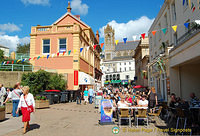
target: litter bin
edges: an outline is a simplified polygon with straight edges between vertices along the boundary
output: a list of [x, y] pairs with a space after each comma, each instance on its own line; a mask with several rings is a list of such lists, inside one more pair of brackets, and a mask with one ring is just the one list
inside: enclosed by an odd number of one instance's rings
[[48, 100], [49, 98], [49, 103], [50, 105], [53, 104], [61, 102], [60, 101], [60, 90], [47, 90], [42, 94], [47, 97]]
[[69, 97], [68, 98], [69, 102], [73, 102], [74, 96], [73, 95], [73, 91], [72, 90], [68, 90], [69, 93], [68, 94]]
[[69, 102], [69, 92], [68, 91], [65, 91], [61, 92], [61, 100], [59, 101], [64, 102]]
[[77, 91], [73, 91], [73, 101], [76, 102], [77, 98]]

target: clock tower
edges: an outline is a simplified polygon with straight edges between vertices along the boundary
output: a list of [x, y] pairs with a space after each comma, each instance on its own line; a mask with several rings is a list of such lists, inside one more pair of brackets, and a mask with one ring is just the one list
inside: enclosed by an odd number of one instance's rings
[[114, 53], [115, 49], [115, 33], [113, 28], [108, 24], [107, 25], [105, 29], [104, 27], [104, 35], [105, 39], [104, 37], [105, 49], [105, 55], [104, 53], [105, 57], [104, 60], [107, 61], [112, 60], [113, 57], [115, 57], [115, 51]]

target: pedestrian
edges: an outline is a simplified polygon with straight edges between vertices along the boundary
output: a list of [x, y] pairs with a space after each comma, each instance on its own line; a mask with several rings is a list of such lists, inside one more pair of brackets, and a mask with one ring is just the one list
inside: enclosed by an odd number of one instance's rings
[[87, 88], [85, 88], [84, 95], [84, 103], [87, 104], [88, 102], [88, 92]]
[[25, 86], [21, 89], [23, 90], [23, 94], [21, 95], [17, 111], [15, 112], [18, 114], [20, 108], [22, 112], [22, 122], [24, 122], [24, 129], [23, 133], [25, 134], [27, 130], [26, 129], [30, 130], [30, 124], [29, 126], [30, 116], [31, 112], [35, 112], [35, 101], [33, 96], [30, 92], [29, 94], [29, 87], [27, 86]]
[[94, 93], [94, 91], [91, 86], [89, 90], [88, 89], [89, 97], [89, 103], [92, 104], [92, 100]]
[[149, 105], [150, 111], [152, 114], [155, 110], [155, 106], [157, 106], [158, 105], [157, 96], [156, 92], [155, 87], [152, 87], [149, 91], [148, 95], [149, 101]]
[[17, 84], [15, 84], [14, 89], [11, 94], [10, 92], [7, 98], [4, 103], [5, 103], [9, 100], [12, 99], [13, 107], [12, 113], [13, 117], [19, 117], [19, 114], [16, 114], [17, 108], [19, 103], [20, 97], [20, 95], [22, 92], [19, 85]]
[[77, 104], [81, 104], [81, 91], [80, 86], [77, 91]]
[[6, 90], [3, 85], [4, 84], [0, 84], [0, 106], [3, 106], [3, 104], [6, 94]]

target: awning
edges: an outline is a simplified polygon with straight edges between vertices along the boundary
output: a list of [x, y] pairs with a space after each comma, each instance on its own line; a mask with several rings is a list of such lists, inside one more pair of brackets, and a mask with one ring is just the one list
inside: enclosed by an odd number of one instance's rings
[[111, 80], [111, 83], [121, 83], [121, 80]]
[[95, 81], [94, 78], [87, 74], [83, 72], [79, 72], [79, 85], [95, 85]]

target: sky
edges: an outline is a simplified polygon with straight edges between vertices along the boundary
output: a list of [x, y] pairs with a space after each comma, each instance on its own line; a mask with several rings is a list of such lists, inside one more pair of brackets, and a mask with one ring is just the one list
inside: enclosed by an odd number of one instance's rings
[[68, 1], [70, 1], [72, 9], [72, 14], [81, 16], [81, 20], [91, 27], [95, 34], [97, 30], [100, 32], [100, 42], [104, 42], [103, 35], [103, 28], [109, 23], [115, 30], [115, 39], [121, 41], [124, 37], [128, 38], [128, 41], [133, 40], [133, 35], [138, 35], [142, 33], [147, 32], [153, 22], [159, 11], [161, 7], [164, 2], [164, 0], [1, 0], [0, 3], [0, 44], [9, 47], [11, 51], [16, 50], [16, 46], [20, 43], [22, 44], [30, 42], [30, 36], [31, 26], [42, 25], [50, 25], [58, 19], [67, 12], [67, 6]]

